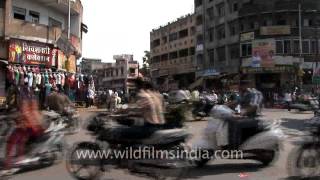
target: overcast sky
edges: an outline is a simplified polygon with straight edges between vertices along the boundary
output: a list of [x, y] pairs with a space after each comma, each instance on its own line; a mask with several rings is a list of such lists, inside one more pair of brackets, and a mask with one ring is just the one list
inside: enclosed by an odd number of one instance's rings
[[110, 62], [113, 61], [113, 55], [120, 54], [133, 54], [135, 60], [139, 60], [141, 62], [145, 50], [149, 50], [150, 32], [151, 30], [167, 23], [189, 13], [194, 12], [193, 5], [193, 0], [82, 0], [84, 11], [84, 18], [83, 22], [87, 25], [89, 30], [88, 34], [84, 34], [83, 43], [83, 57], [94, 58], [99, 58], [106, 62]]

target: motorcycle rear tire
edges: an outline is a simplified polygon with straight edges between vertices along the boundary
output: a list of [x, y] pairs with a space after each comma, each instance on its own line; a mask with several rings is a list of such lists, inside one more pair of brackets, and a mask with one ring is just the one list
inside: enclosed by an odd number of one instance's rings
[[[320, 154], [320, 146], [319, 144], [315, 145], [310, 143], [311, 144], [306, 144], [295, 147], [293, 149], [290, 153], [289, 156], [287, 164], [287, 170], [289, 177], [296, 178], [302, 178], [300, 179], [307, 178], [305, 179], [310, 178], [319, 177], [320, 173], [319, 174], [320, 164], [319, 158]], [[314, 170], [311, 171], [314, 173], [308, 172], [304, 172], [304, 170], [299, 163], [303, 163], [304, 166], [306, 164], [304, 163], [309, 163], [309, 160], [313, 159], [311, 160], [317, 160]], [[313, 149], [315, 153], [316, 153], [314, 157], [310, 157], [309, 159], [301, 159], [303, 158], [303, 154], [308, 151], [312, 151]]]
[[85, 168], [87, 168], [87, 165], [84, 165], [76, 170], [74, 172], [75, 164], [72, 163], [73, 158], [72, 157], [77, 155], [77, 151], [79, 150], [83, 150], [88, 151], [86, 150], [93, 151], [97, 151], [101, 150], [97, 144], [87, 142], [83, 142], [78, 144], [77, 144], [72, 147], [67, 155], [66, 162], [66, 168], [70, 175], [72, 175], [75, 179], [80, 180], [99, 180], [101, 177], [103, 173], [102, 172], [102, 161], [98, 159], [92, 160], [89, 161], [94, 162], [92, 174], [90, 171], [88, 177], [82, 177], [78, 174], [75, 174], [84, 167]]

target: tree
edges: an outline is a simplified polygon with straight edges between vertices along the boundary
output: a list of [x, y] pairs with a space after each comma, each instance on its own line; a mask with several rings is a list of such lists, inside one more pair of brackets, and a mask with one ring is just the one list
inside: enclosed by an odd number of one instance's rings
[[145, 54], [143, 58], [143, 63], [142, 67], [140, 71], [143, 75], [143, 76], [148, 77], [150, 77], [150, 69], [151, 53], [148, 51], [144, 51], [144, 55]]

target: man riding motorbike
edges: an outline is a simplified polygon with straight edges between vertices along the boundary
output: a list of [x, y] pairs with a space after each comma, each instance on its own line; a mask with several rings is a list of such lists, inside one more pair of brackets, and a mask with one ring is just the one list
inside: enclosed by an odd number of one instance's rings
[[151, 83], [143, 81], [143, 80], [139, 78], [135, 80], [136, 87], [138, 91], [136, 99], [136, 103], [130, 104], [128, 109], [120, 110], [116, 113], [120, 114], [127, 114], [129, 118], [120, 119], [116, 119], [119, 123], [126, 126], [122, 126], [109, 130], [112, 131], [107, 134], [113, 136], [112, 138], [121, 139], [140, 139], [145, 138], [153, 134], [157, 130], [161, 129], [165, 123], [163, 105], [163, 100], [161, 99], [161, 95], [157, 92], [153, 90]]
[[[234, 149], [238, 148], [243, 137], [243, 133], [242, 132], [246, 129], [251, 129], [256, 127], [259, 122], [255, 119], [257, 115], [257, 112], [262, 103], [262, 99], [260, 96], [261, 94], [259, 90], [248, 88], [242, 87], [243, 97], [241, 100], [241, 107], [243, 107], [240, 114], [235, 114], [237, 113], [232, 114], [230, 118], [228, 118], [229, 132], [229, 142], [230, 148], [234, 148]], [[228, 104], [233, 110], [238, 102], [238, 99], [233, 99], [235, 100]]]

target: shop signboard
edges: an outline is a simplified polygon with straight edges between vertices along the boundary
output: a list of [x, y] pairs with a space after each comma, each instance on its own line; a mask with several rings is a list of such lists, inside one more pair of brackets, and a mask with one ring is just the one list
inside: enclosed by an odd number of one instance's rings
[[240, 40], [241, 42], [246, 41], [250, 41], [255, 39], [255, 33], [253, 32], [248, 32], [244, 33], [241, 33], [240, 36]]
[[281, 25], [277, 26], [265, 26], [260, 28], [260, 34], [263, 35], [289, 35], [291, 34], [291, 30], [290, 26], [284, 25]]
[[242, 72], [245, 74], [254, 74], [271, 73], [294, 73], [295, 71], [293, 66], [278, 66], [274, 67], [262, 67], [256, 68], [248, 67], [242, 68]]
[[252, 60], [251, 67], [257, 68], [262, 67], [274, 67], [275, 65], [275, 48], [276, 50], [275, 44], [275, 40], [273, 39], [261, 39], [257, 40], [254, 40], [252, 46]]
[[53, 48], [53, 46], [48, 44], [36, 42], [14, 39], [10, 41], [9, 48], [9, 57], [8, 61], [12, 63], [19, 63], [29, 65], [38, 65], [55, 66], [55, 62], [57, 57], [57, 49]]

